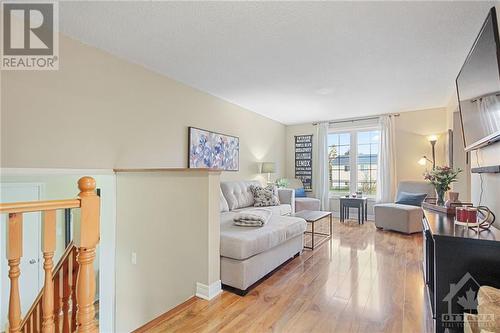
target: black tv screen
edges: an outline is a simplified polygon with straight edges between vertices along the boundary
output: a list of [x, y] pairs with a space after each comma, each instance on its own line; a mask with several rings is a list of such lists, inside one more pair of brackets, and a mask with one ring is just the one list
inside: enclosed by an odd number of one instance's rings
[[465, 150], [470, 151], [494, 142], [500, 140], [500, 45], [496, 11], [492, 8], [457, 78], [456, 82], [463, 133]]

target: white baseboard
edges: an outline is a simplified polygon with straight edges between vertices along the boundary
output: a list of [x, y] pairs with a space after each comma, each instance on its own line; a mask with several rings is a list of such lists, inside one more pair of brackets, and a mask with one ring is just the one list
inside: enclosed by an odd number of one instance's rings
[[222, 280], [219, 280], [209, 285], [204, 284], [197, 282], [196, 285], [196, 292], [195, 296], [207, 300], [211, 300], [222, 292], [221, 281]]

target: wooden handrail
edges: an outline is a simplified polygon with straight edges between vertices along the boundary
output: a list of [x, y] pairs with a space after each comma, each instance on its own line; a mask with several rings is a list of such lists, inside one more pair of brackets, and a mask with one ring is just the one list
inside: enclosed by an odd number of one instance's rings
[[[100, 199], [96, 193], [96, 184], [94, 179], [90, 177], [81, 177], [78, 182], [79, 193], [77, 199], [30, 202], [8, 203], [0, 204], [0, 213], [8, 213], [6, 255], [9, 267], [10, 290], [8, 315], [9, 323], [8, 333], [33, 332], [51, 333], [58, 332], [62, 327], [62, 332], [93, 333], [98, 333], [95, 315], [94, 303], [95, 291], [95, 274], [93, 265], [99, 240], [100, 206]], [[19, 281], [21, 273], [20, 264], [23, 253], [23, 213], [42, 212], [42, 243], [41, 249], [44, 260], [43, 267], [45, 272], [44, 287], [23, 320], [21, 316]], [[66, 249], [62, 259], [54, 269], [53, 259], [56, 246], [56, 209], [80, 208], [80, 226], [75, 230], [74, 243]], [[61, 310], [63, 315], [62, 321], [60, 321]]]
[[[75, 245], [74, 244], [72, 240], [68, 245], [65, 251], [61, 257], [57, 265], [54, 269], [52, 273], [52, 279], [55, 279], [56, 274], [58, 274], [62, 268], [63, 264], [68, 260], [68, 258], [72, 251], [76, 249]], [[44, 289], [42, 288], [29, 310], [28, 310], [21, 323], [21, 327], [23, 328], [26, 324], [29, 319], [40, 302], [44, 291]]]
[[39, 201], [26, 202], [8, 203], [0, 203], [0, 213], [16, 213], [37, 212], [53, 210], [75, 208], [80, 208], [81, 204], [80, 199], [69, 199], [65, 200], [61, 200]]

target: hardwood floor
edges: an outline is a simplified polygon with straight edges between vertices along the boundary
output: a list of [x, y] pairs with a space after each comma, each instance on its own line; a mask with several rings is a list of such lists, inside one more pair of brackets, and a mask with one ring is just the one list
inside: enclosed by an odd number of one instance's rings
[[336, 218], [334, 222], [334, 237], [313, 251], [306, 250], [302, 255], [292, 260], [246, 295], [241, 297], [226, 291], [210, 302], [197, 299], [165, 319], [149, 332], [371, 332], [433, 332], [433, 324], [424, 288], [421, 269], [422, 243], [421, 234], [410, 236], [377, 230], [371, 221], [359, 226], [354, 220], [342, 225]]

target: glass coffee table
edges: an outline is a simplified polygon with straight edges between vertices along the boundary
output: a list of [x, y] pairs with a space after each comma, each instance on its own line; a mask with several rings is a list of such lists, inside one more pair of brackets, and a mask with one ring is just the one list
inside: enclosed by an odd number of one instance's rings
[[[311, 234], [312, 239], [310, 247], [304, 245], [304, 248], [307, 249], [314, 250], [315, 246], [317, 246], [330, 239], [332, 235], [332, 213], [327, 211], [319, 211], [303, 210], [291, 215], [295, 217], [303, 218], [306, 222], [311, 223], [311, 231], [305, 231], [305, 234]], [[329, 233], [324, 233], [315, 231], [315, 223], [327, 217], [329, 217]], [[314, 237], [316, 236], [320, 236], [324, 237], [319, 243], [315, 244]]]

